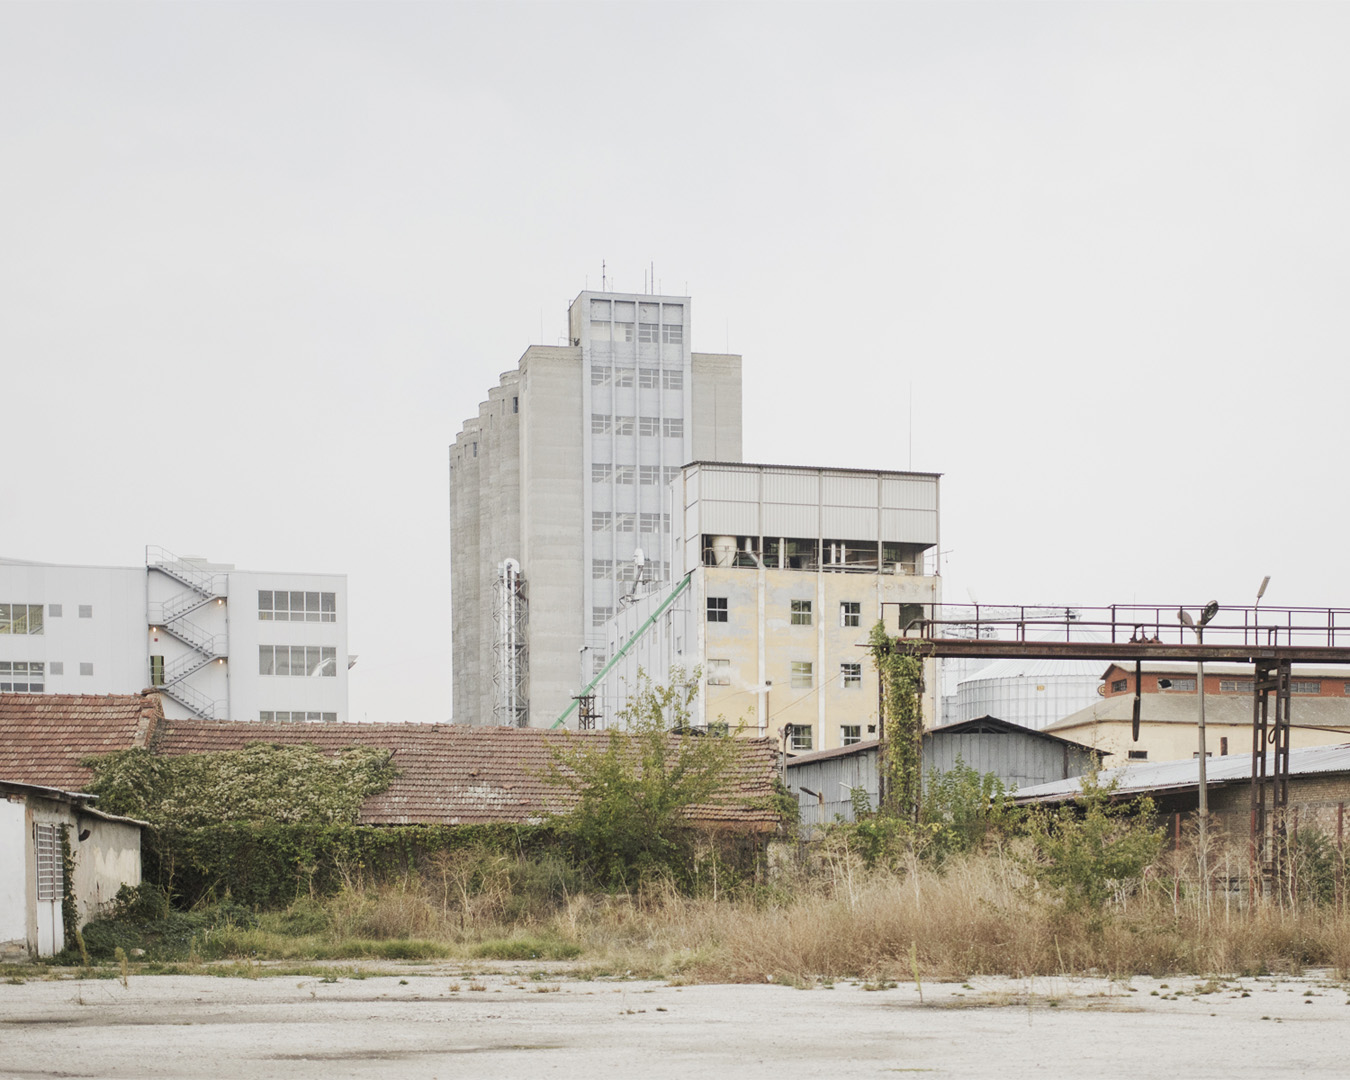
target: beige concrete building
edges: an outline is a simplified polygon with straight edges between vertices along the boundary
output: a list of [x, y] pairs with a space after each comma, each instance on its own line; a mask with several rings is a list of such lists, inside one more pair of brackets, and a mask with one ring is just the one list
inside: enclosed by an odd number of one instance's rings
[[[1139, 740], [1133, 740], [1134, 667], [1111, 666], [1104, 670], [1100, 701], [1045, 728], [1049, 733], [1093, 746], [1112, 755], [1112, 764], [1170, 761], [1191, 758], [1198, 754], [1198, 707], [1195, 665], [1175, 662], [1144, 662], [1139, 677], [1141, 704]], [[1292, 681], [1290, 746], [1296, 748], [1335, 744], [1350, 740], [1350, 671], [1339, 668], [1294, 666]], [[1206, 752], [1211, 757], [1252, 754], [1253, 672], [1249, 665], [1213, 663], [1205, 665]]]
[[699, 457], [738, 462], [741, 455], [741, 357], [693, 352], [689, 297], [582, 292], [570, 306], [568, 345], [530, 347], [462, 428], [450, 452], [453, 655], [453, 721], [472, 724], [549, 725], [560, 715], [586, 680], [607, 661], [605, 627], [636, 580], [635, 555], [641, 549], [644, 575], [649, 582], [669, 582], [674, 558], [665, 492], [682, 465]]
[[[642, 671], [662, 683], [675, 667], [702, 669], [703, 687], [695, 703], [695, 722], [741, 724], [746, 734], [785, 736], [790, 750], [828, 749], [876, 737], [878, 681], [865, 645], [870, 629], [883, 614], [891, 634], [923, 605], [941, 600], [935, 558], [939, 532], [939, 477], [934, 474], [698, 461], [680, 470], [669, 491], [676, 531], [674, 584], [651, 589], [638, 588], [608, 626], [603, 669], [589, 688], [601, 725], [611, 719]], [[930, 661], [923, 705], [928, 724], [934, 720], [936, 682]], [[569, 727], [577, 722], [575, 710], [563, 718]]]

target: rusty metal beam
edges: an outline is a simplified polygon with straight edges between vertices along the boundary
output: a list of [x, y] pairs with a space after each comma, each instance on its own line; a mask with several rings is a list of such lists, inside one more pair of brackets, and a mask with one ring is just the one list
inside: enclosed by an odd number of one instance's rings
[[923, 655], [941, 658], [971, 657], [996, 659], [1021, 658], [1097, 660], [1126, 665], [1141, 660], [1163, 660], [1250, 663], [1265, 661], [1311, 664], [1350, 664], [1350, 647], [1305, 646], [1299, 645], [1254, 648], [1250, 645], [1162, 643], [1146, 642], [1038, 641], [926, 637], [908, 635], [902, 640], [914, 644]]

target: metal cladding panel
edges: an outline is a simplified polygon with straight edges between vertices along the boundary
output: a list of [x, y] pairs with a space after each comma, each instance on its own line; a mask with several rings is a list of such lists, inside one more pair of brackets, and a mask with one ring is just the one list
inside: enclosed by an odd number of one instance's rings
[[916, 509], [937, 511], [937, 492], [938, 488], [936, 479], [906, 479], [890, 477], [882, 477], [882, 506], [895, 509]]
[[1059, 779], [1064, 775], [1064, 745], [1033, 737], [1013, 734], [973, 733], [935, 733], [924, 738], [924, 771], [950, 772], [958, 760], [978, 772], [995, 774], [1008, 788], [1036, 785]]
[[822, 478], [822, 501], [828, 505], [855, 507], [876, 507], [878, 498], [878, 490], [876, 477], [825, 474]]
[[875, 507], [867, 509], [826, 505], [821, 512], [821, 528], [823, 537], [829, 539], [865, 539], [874, 541], [878, 533], [878, 512]]
[[[871, 805], [878, 805], [876, 751], [872, 751], [787, 767], [787, 787], [798, 795], [800, 811], [800, 825], [807, 826], [830, 824], [838, 818], [853, 820], [853, 808], [849, 794], [851, 789], [861, 788], [867, 792]], [[823, 807], [819, 797], [807, 794], [803, 787], [824, 796]]]
[[774, 537], [817, 537], [819, 524], [819, 511], [815, 505], [804, 506], [779, 504], [765, 502], [763, 509], [763, 535]]
[[[693, 506], [699, 500], [701, 472], [698, 468], [685, 471], [684, 496], [685, 506]], [[676, 483], [678, 484], [678, 477]]]
[[716, 500], [705, 498], [701, 504], [701, 524], [704, 532], [713, 535], [759, 535], [758, 504]]
[[802, 473], [766, 469], [762, 471], [763, 481], [763, 497], [766, 502], [778, 502], [816, 505], [819, 500], [819, 476], [815, 473]]
[[711, 468], [700, 470], [702, 478], [702, 498], [708, 500], [718, 500], [742, 502], [757, 502], [759, 498], [759, 474], [757, 470], [741, 469], [720, 469]]
[[881, 526], [882, 539], [889, 542], [897, 542], [932, 545], [938, 542], [938, 517], [936, 511], [918, 510], [883, 509]]

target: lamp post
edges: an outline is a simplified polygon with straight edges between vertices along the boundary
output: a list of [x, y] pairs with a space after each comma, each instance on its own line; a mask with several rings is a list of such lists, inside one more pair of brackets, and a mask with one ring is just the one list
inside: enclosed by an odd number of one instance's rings
[[[1206, 882], [1206, 893], [1207, 897], [1207, 821], [1208, 817], [1204, 666], [1202, 655], [1197, 657], [1198, 735], [1198, 830], [1199, 860], [1202, 880]], [[1179, 609], [1178, 617], [1182, 624], [1196, 631], [1197, 645], [1203, 645], [1203, 629], [1217, 614], [1219, 607], [1216, 601], [1212, 601], [1204, 607], [1197, 623], [1184, 609]]]
[[1254, 643], [1259, 646], [1260, 642], [1259, 637], [1259, 605], [1271, 579], [1270, 575], [1266, 575], [1261, 582], [1256, 595], [1256, 600], [1254, 608], [1254, 615], [1255, 633], [1256, 639]]

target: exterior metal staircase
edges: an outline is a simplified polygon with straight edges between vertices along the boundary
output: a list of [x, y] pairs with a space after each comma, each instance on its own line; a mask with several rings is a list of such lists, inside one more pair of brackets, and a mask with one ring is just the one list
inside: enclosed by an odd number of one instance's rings
[[156, 688], [197, 716], [206, 719], [227, 719], [228, 703], [208, 697], [189, 682], [192, 676], [213, 663], [228, 660], [228, 635], [212, 633], [185, 617], [213, 601], [226, 602], [229, 577], [184, 561], [161, 547], [148, 546], [146, 550], [147, 572], [157, 571], [187, 588], [164, 601], [148, 603], [147, 616], [149, 626], [162, 630], [191, 650], [165, 665]]

